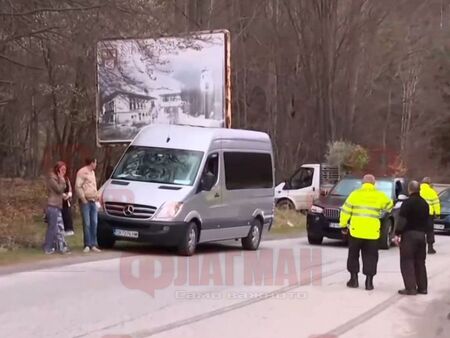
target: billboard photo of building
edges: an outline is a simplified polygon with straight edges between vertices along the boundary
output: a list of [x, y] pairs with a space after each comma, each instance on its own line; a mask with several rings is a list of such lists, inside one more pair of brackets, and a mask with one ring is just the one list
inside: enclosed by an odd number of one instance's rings
[[226, 118], [227, 74], [227, 32], [218, 31], [206, 33], [194, 33], [188, 36], [153, 39], [119, 39], [98, 41], [97, 48], [97, 134], [98, 143], [129, 143], [141, 128], [152, 123], [179, 124], [212, 127], [224, 127]]

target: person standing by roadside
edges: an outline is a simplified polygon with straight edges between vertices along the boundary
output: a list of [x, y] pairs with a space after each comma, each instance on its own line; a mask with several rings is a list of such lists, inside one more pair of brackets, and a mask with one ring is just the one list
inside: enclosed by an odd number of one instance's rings
[[87, 253], [91, 250], [95, 252], [99, 252], [102, 251], [98, 248], [97, 237], [98, 211], [96, 203], [98, 200], [98, 195], [95, 171], [97, 164], [97, 160], [94, 158], [87, 158], [85, 162], [85, 166], [78, 171], [76, 177], [75, 189], [79, 200], [83, 223], [84, 245], [83, 253]]
[[431, 186], [431, 181], [430, 177], [426, 177], [422, 179], [422, 183], [420, 186], [420, 196], [428, 203], [429, 207], [429, 218], [430, 226], [427, 235], [428, 250], [428, 254], [435, 254], [436, 252], [433, 246], [435, 241], [434, 230], [434, 218], [439, 217], [441, 212], [440, 203], [439, 197], [437, 193]]
[[379, 241], [380, 235], [380, 220], [382, 212], [392, 210], [393, 206], [393, 201], [381, 191], [376, 189], [375, 185], [376, 181], [374, 176], [369, 174], [364, 176], [362, 182], [362, 187], [352, 192], [345, 202], [341, 210], [339, 223], [343, 234], [347, 235], [349, 230], [349, 248], [348, 253], [347, 268], [351, 275], [351, 279], [347, 283], [348, 288], [356, 288], [359, 286], [358, 279], [358, 274], [360, 269], [359, 258], [361, 251], [363, 266], [362, 272], [366, 277], [365, 286], [366, 290], [374, 290], [373, 279], [377, 271]]
[[63, 235], [64, 228], [62, 214], [63, 200], [64, 192], [66, 188], [66, 182], [65, 178], [66, 170], [66, 166], [64, 162], [58, 161], [49, 175], [47, 182], [48, 196], [46, 215], [48, 225], [43, 248], [46, 254], [52, 254], [56, 252], [63, 253], [68, 253], [69, 251]]
[[[74, 233], [72, 211], [71, 206], [72, 208], [72, 188], [69, 177], [68, 177], [66, 172], [65, 176], [66, 188], [63, 195], [63, 200], [62, 215], [64, 226], [64, 235], [66, 236], [70, 236], [74, 235]], [[66, 168], [65, 171], [67, 171]]]
[[401, 206], [395, 233], [395, 242], [400, 245], [400, 264], [402, 276], [404, 281], [405, 289], [397, 291], [403, 295], [427, 294], [427, 274], [425, 262], [426, 258], [426, 242], [425, 238], [432, 225], [429, 221], [429, 204], [419, 195], [420, 187], [418, 181], [411, 181], [408, 186], [410, 197]]

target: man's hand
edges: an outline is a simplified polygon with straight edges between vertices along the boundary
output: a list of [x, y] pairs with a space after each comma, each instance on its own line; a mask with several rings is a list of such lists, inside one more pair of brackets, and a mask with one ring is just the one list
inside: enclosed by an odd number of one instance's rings
[[348, 235], [348, 228], [341, 228], [341, 233], [344, 235]]
[[397, 246], [398, 245], [401, 243], [401, 237], [397, 235], [394, 237], [394, 242]]

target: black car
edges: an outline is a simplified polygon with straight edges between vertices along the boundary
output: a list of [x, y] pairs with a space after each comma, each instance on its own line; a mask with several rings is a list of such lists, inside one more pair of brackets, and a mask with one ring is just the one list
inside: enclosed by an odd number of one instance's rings
[[441, 214], [439, 218], [435, 218], [434, 223], [434, 230], [437, 232], [450, 232], [450, 188], [447, 189], [442, 191], [439, 195], [439, 197], [441, 205]]
[[[346, 177], [336, 184], [327, 195], [315, 200], [307, 215], [307, 228], [308, 240], [310, 244], [321, 244], [324, 237], [346, 241], [347, 237], [342, 234], [339, 224], [340, 210], [346, 199], [352, 191], [361, 187], [362, 183], [361, 178], [353, 177]], [[393, 200], [394, 204], [398, 201], [399, 196], [406, 194], [407, 181], [403, 178], [388, 177], [378, 178], [375, 186]], [[381, 218], [380, 241], [380, 249], [389, 249], [392, 243], [394, 235], [395, 217], [395, 208], [391, 212], [383, 214]]]

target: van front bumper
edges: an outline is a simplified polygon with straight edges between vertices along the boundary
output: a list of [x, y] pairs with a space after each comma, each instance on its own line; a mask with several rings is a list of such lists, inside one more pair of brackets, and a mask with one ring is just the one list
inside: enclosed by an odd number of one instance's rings
[[128, 220], [124, 220], [99, 213], [98, 224], [98, 235], [105, 234], [111, 236], [116, 240], [143, 242], [154, 245], [169, 246], [177, 246], [185, 236], [187, 224], [183, 222], [143, 221], [130, 219]]

